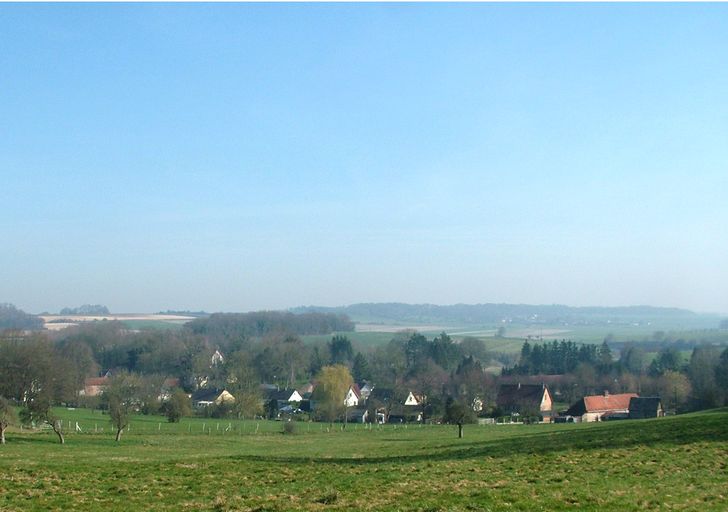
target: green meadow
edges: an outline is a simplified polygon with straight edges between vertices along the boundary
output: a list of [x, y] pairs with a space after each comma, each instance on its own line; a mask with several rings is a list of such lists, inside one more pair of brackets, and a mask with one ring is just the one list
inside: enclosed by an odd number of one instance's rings
[[59, 445], [51, 432], [9, 431], [8, 444], [0, 447], [0, 510], [208, 510], [212, 511], [357, 510], [529, 511], [538, 510], [728, 510], [728, 409], [652, 420], [573, 425], [466, 425], [464, 439], [457, 439], [457, 427], [445, 425], [364, 427], [300, 423], [295, 434], [283, 434], [281, 422], [184, 419], [180, 424], [169, 424], [159, 417], [135, 417], [130, 431], [116, 444], [105, 415], [87, 410], [62, 411], [65, 424], [78, 422], [84, 432], [68, 434], [66, 445]]

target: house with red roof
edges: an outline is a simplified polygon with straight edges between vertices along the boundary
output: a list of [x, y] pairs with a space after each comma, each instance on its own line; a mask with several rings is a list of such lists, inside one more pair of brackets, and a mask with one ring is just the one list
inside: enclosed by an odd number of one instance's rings
[[84, 388], [79, 391], [79, 396], [86, 396], [90, 397], [99, 396], [105, 390], [109, 383], [109, 378], [108, 374], [101, 377], [86, 378], [84, 381]]
[[577, 421], [589, 422], [600, 421], [609, 417], [627, 417], [630, 409], [630, 400], [639, 396], [635, 393], [610, 394], [606, 390], [603, 395], [593, 395], [584, 397], [572, 405], [564, 414], [572, 417]]
[[361, 392], [359, 386], [356, 384], [354, 384], [349, 387], [344, 402], [346, 407], [354, 407], [358, 406], [361, 399]]

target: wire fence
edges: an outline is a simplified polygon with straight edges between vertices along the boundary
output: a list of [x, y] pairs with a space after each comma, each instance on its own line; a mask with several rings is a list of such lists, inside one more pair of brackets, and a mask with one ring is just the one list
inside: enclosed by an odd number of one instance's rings
[[[209, 418], [183, 418], [178, 422], [168, 422], [165, 418], [134, 415], [124, 430], [124, 435], [194, 435], [217, 436], [249, 436], [279, 434], [284, 431], [284, 425], [289, 422], [260, 419], [256, 420], [221, 419]], [[341, 432], [403, 433], [413, 429], [429, 429], [442, 427], [439, 425], [415, 423], [393, 424], [349, 423], [328, 423], [308, 421], [290, 421], [295, 425], [294, 429], [297, 434]], [[108, 416], [99, 414], [98, 418], [83, 418], [75, 419], [66, 417], [60, 420], [64, 435], [106, 435], [115, 434], [116, 430]], [[45, 424], [21, 427], [21, 430], [42, 431], [50, 431], [52, 426]]]

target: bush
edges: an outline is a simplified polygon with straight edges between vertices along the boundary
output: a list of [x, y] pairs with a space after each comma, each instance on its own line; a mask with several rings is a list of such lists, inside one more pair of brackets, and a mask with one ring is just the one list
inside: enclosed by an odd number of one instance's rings
[[296, 433], [297, 429], [297, 424], [292, 421], [287, 421], [283, 423], [283, 434], [287, 435], [291, 435]]

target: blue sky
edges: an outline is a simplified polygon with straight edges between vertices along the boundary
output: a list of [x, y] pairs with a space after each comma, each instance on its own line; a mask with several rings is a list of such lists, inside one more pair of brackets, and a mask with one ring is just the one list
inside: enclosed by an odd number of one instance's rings
[[376, 301], [448, 303], [504, 302], [582, 305], [660, 304], [728, 314], [728, 5], [620, 4], [244, 4], [4, 5], [0, 5], [0, 222], [0, 299], [33, 312], [99, 302], [118, 312], [150, 312], [168, 308], [234, 311]]

